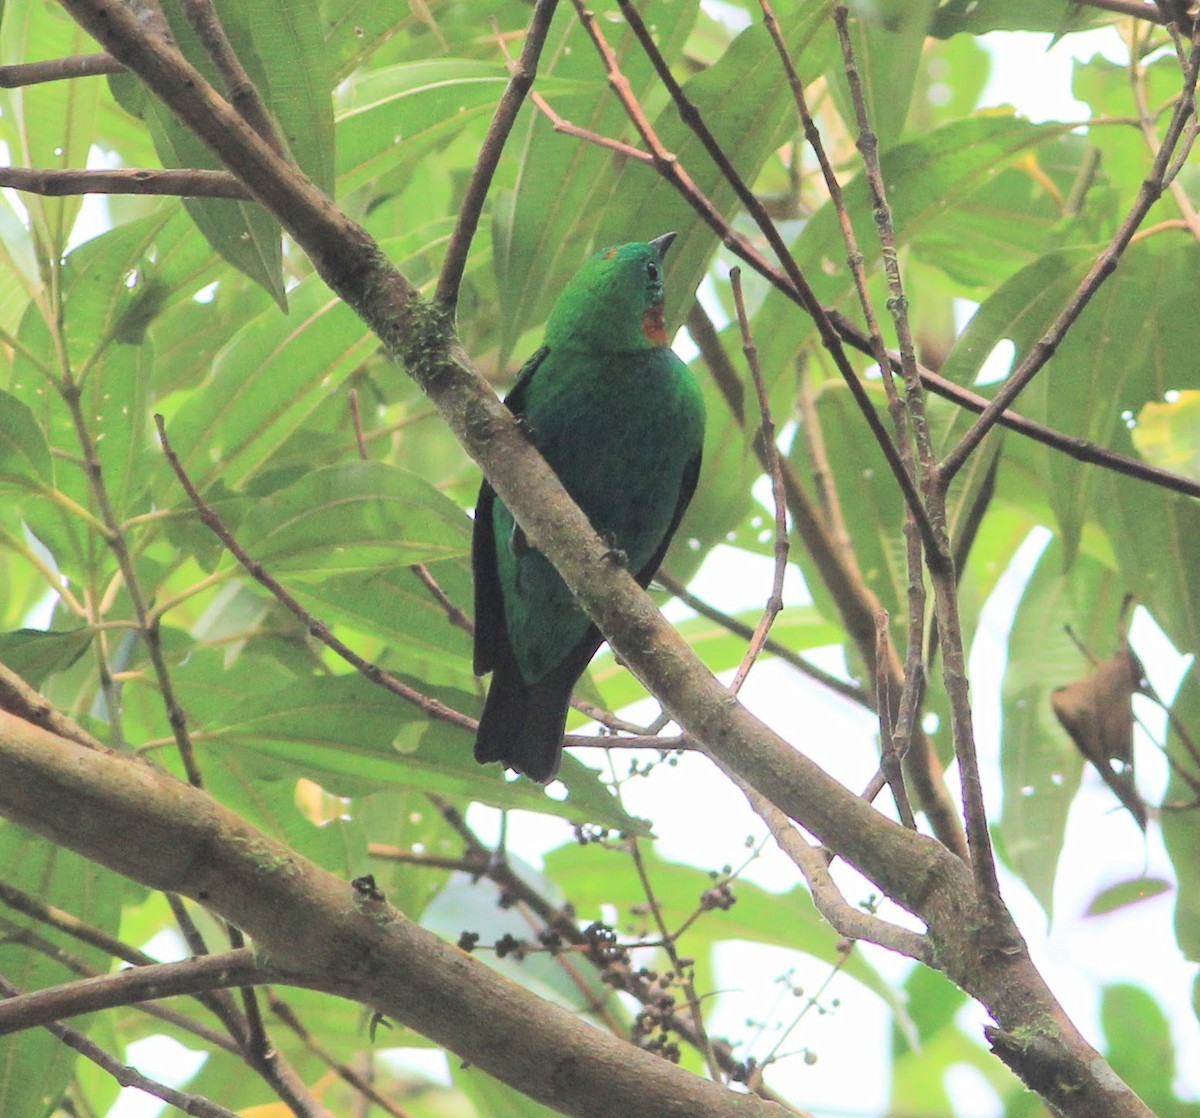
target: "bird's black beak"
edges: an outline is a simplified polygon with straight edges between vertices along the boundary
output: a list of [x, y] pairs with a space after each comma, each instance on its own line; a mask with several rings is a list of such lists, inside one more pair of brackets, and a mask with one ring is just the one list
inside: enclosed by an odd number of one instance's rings
[[656, 252], [660, 263], [663, 261], [667, 252], [677, 235], [677, 232], [670, 232], [650, 241], [649, 244]]

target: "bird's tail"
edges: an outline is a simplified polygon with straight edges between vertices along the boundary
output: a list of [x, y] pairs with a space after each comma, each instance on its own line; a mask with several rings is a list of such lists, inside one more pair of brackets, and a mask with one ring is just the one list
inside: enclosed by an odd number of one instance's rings
[[558, 771], [565, 725], [574, 677], [560, 678], [567, 673], [553, 672], [535, 685], [526, 684], [512, 655], [497, 664], [480, 721], [475, 744], [475, 760], [482, 764], [498, 761], [536, 781], [546, 784]]

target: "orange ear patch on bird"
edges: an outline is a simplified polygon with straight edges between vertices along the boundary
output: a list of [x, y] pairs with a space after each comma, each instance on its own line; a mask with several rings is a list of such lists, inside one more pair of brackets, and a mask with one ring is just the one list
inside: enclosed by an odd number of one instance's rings
[[663, 304], [658, 304], [645, 309], [643, 316], [643, 330], [646, 337], [654, 346], [666, 346], [668, 342], [665, 326]]
[[609, 260], [615, 259], [618, 255], [620, 250], [620, 246], [616, 246], [608, 250], [604, 255], [604, 259]]

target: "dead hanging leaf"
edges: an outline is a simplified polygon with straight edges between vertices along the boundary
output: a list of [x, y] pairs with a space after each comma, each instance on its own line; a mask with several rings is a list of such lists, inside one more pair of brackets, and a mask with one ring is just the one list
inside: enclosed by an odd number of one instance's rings
[[1127, 643], [1111, 659], [1100, 662], [1087, 675], [1052, 692], [1051, 701], [1056, 716], [1077, 747], [1094, 766], [1108, 785], [1145, 831], [1147, 822], [1146, 808], [1135, 788], [1132, 746], [1133, 727], [1132, 696], [1141, 689], [1143, 668]]

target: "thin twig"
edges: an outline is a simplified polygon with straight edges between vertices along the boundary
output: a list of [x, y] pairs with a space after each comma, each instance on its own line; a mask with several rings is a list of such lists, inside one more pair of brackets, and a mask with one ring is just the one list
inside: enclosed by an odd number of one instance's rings
[[[162, 644], [158, 617], [149, 610], [123, 527], [112, 503], [105, 480], [94, 433], [84, 403], [86, 385], [87, 365], [76, 374], [67, 358], [60, 330], [53, 334], [62, 378], [56, 380], [56, 388], [68, 411], [82, 455], [82, 465], [99, 519], [106, 527], [106, 543], [116, 559], [154, 674], [177, 749], [189, 782], [199, 788], [203, 784], [185, 715], [178, 699]], [[114, 732], [119, 733], [119, 700], [110, 704], [109, 720]], [[102, 651], [103, 634], [97, 648]]]
[[[1200, 483], [1074, 436], [1065, 434], [1007, 409], [1001, 413], [998, 423], [1080, 461], [1189, 496], [1200, 496]], [[763, 257], [743, 238], [730, 228], [721, 224], [723, 220], [682, 172], [678, 171], [667, 176], [720, 238], [722, 244], [797, 305], [803, 305], [785, 275]], [[564, 121], [535, 90], [529, 98], [554, 124], [556, 131], [604, 147], [652, 166], [656, 165], [654, 157], [640, 150]], [[970, 411], [981, 413], [989, 406], [990, 400], [950, 381], [932, 370], [919, 365], [918, 372], [924, 386], [930, 391]], [[873, 356], [875, 351], [872, 339], [836, 307], [823, 307], [824, 312], [841, 340], [855, 350]], [[889, 351], [890, 367], [897, 372], [900, 367], [900, 358]]]
[[[429, 591], [444, 611], [450, 623], [469, 634], [473, 634], [474, 628], [472, 621], [449, 597], [437, 582], [424, 563], [413, 563], [409, 568]], [[361, 460], [368, 461], [369, 457], [357, 389], [351, 389], [348, 395], [348, 399], [357, 448]]]
[[1139, 0], [1076, 0], [1080, 5], [1125, 15], [1159, 24], [1168, 22], [1167, 18], [1156, 5], [1144, 3]]
[[[874, 617], [879, 605], [843, 541], [838, 541], [828, 517], [801, 484], [789, 461], [780, 461], [787, 503], [794, 527], [838, 607], [846, 631], [870, 671], [874, 672], [875, 640]], [[944, 785], [942, 764], [927, 735], [919, 735], [919, 749], [909, 760], [909, 781], [938, 838], [964, 860], [969, 856], [955, 803]], [[695, 336], [708, 367], [728, 361], [714, 331], [702, 331]], [[737, 396], [731, 395], [735, 378], [725, 377], [714, 378], [734, 416], [742, 415], [740, 381]], [[889, 662], [889, 677], [896, 692], [902, 692], [903, 667], [895, 657]], [[763, 469], [767, 470], [766, 451], [757, 438], [753, 445]], [[874, 795], [885, 785], [880, 780]], [[701, 310], [694, 310], [696, 318], [704, 314]]]
[[[760, 200], [743, 180], [676, 79], [639, 12], [629, 0], [617, 0], [622, 13], [680, 113], [682, 120], [690, 127], [760, 229], [783, 268], [793, 294], [813, 320], [823, 343], [848, 387], [924, 533], [928, 529], [931, 544], [935, 541], [919, 496], [898, 457], [897, 449], [879, 419], [863, 384], [847, 358], [843, 346], [828, 317]], [[639, 132], [656, 157], [655, 166], [659, 173], [683, 186], [678, 158], [667, 153], [641, 108], [593, 14], [586, 9], [582, 0], [574, 0], [579, 16], [608, 68], [610, 82]], [[692, 191], [700, 195], [693, 182], [687, 179]], [[721, 227], [728, 228], [727, 223], [718, 215]]]
[[[514, 871], [499, 850], [494, 852], [481, 842], [456, 808], [442, 797], [430, 794], [429, 798], [448, 824], [462, 839], [466, 848], [464, 860], [479, 866], [478, 875], [486, 877], [498, 887], [506, 903], [517, 901], [538, 917], [547, 929], [559, 935], [564, 942], [576, 948], [586, 949], [594, 943], [580, 928], [574, 913], [551, 903]], [[640, 973], [611, 960], [604, 971], [616, 986], [647, 1006], [661, 998], [662, 990]], [[672, 1011], [664, 1017], [664, 1026], [699, 1050], [699, 1038], [686, 1017]], [[710, 1047], [723, 1073], [728, 1076], [737, 1069], [728, 1045], [716, 1043]], [[800, 1113], [763, 1085], [756, 1088], [756, 1093], [783, 1106], [791, 1113]], [[395, 856], [395, 848], [370, 843], [369, 852], [372, 857], [390, 858]], [[591, 992], [585, 989], [590, 1011], [599, 1012], [603, 1007], [596, 1004]], [[600, 960], [588, 953], [589, 961], [600, 969]]]
[[47, 699], [4, 664], [0, 662], [0, 709], [5, 710], [33, 724], [90, 749], [103, 750], [107, 748], [101, 741], [63, 714]]
[[93, 194], [156, 195], [187, 197], [207, 197], [245, 200], [252, 196], [239, 180], [226, 171], [199, 169], [176, 169], [56, 170], [33, 168], [3, 167], [0, 171], [0, 185], [42, 196], [53, 197]]
[[125, 67], [106, 52], [52, 59], [29, 63], [0, 66], [0, 88], [21, 88], [43, 83], [84, 77], [105, 75], [124, 72]]
[[379, 1107], [394, 1118], [413, 1118], [412, 1112], [405, 1109], [378, 1091], [363, 1076], [341, 1061], [318, 1041], [316, 1037], [306, 1028], [288, 1004], [268, 991], [268, 1004], [275, 1015], [297, 1036], [299, 1040], [338, 1076], [365, 1099]]
[[[82, 960], [68, 954], [57, 944], [37, 934], [28, 926], [23, 927], [1, 916], [0, 929], [4, 943], [19, 943], [38, 951], [57, 961], [81, 977], [98, 977], [108, 972], [87, 964]], [[200, 1023], [188, 1015], [154, 1003], [144, 1003], [137, 1007], [139, 1011], [192, 1034], [207, 1043], [237, 1056], [242, 1055], [239, 1045], [227, 1035]], [[158, 960], [146, 957], [145, 963], [136, 965], [155, 964]], [[197, 999], [206, 1004], [207, 994], [199, 994]], [[133, 948], [125, 948], [131, 954], [138, 954]]]
[[791, 820], [766, 797], [729, 770], [725, 770], [769, 829], [783, 853], [789, 857], [804, 876], [817, 908], [839, 934], [855, 940], [870, 942], [922, 962], [932, 963], [933, 955], [931, 945], [924, 935], [887, 922], [848, 903], [830, 874], [828, 862], [823, 851], [810, 845], [800, 834]]
[[469, 252], [497, 165], [506, 145], [518, 113], [535, 79], [538, 64], [557, 4], [557, 0], [537, 0], [518, 62], [510, 64], [510, 80], [496, 109], [476, 159], [470, 182], [459, 209], [459, 215], [450, 239], [433, 300], [453, 318]]
[[799, 418], [799, 436], [803, 439], [810, 461], [808, 472], [829, 526], [830, 539], [837, 552], [842, 565], [861, 579], [856, 550], [846, 520], [834, 473], [830, 463], [814, 386], [814, 379], [806, 362], [805, 367], [798, 370], [797, 410]]
[[0, 880], [0, 903], [33, 918], [113, 957], [135, 965], [155, 964], [160, 961], [104, 931], [89, 924], [70, 913], [42, 901], [26, 893], [6, 881]]
[[760, 435], [766, 458], [774, 505], [774, 565], [771, 591], [761, 619], [753, 635], [742, 662], [730, 684], [730, 692], [737, 694], [754, 663], [762, 651], [772, 625], [783, 607], [783, 585], [786, 574], [789, 549], [786, 513], [786, 499], [774, 424], [758, 358], [758, 352], [753, 340], [746, 311], [739, 267], [731, 269], [730, 280], [743, 342], [743, 349], [756, 391], [761, 416]]
[[[153, 1080], [111, 1056], [82, 1033], [59, 1022], [52, 1020], [42, 1024], [63, 1043], [81, 1054], [110, 1075], [123, 1087], [132, 1087], [157, 1098], [196, 1118], [238, 1118], [234, 1113], [204, 1097], [185, 1093]], [[23, 997], [19, 988], [0, 975], [0, 995], [10, 999]]]
[[[1005, 410], [999, 415], [998, 424], [1079, 461], [1174, 492], [1193, 497], [1200, 497], [1200, 482], [1157, 467], [1075, 436], [1065, 434], [1011, 410]], [[950, 381], [929, 369], [923, 367], [919, 370], [923, 385], [931, 392], [977, 414], [984, 412], [991, 403], [988, 399]], [[848, 345], [855, 342], [847, 336]], [[835, 323], [841, 327], [835, 314]]]
[[881, 752], [881, 770], [892, 792], [900, 820], [907, 828], [915, 830], [916, 826], [904, 783], [901, 761], [903, 756], [897, 746], [892, 714], [892, 702], [889, 693], [889, 680], [885, 667], [890, 658], [887, 647], [889, 618], [887, 612], [881, 609], [877, 615], [876, 628], [879, 651], [877, 655], [877, 678], [878, 712]]
[[232, 107], [274, 152], [287, 161], [294, 162], [283, 137], [278, 130], [268, 107], [230, 43], [212, 0], [181, 0], [183, 12], [220, 77], [227, 98]]
[[549, 121], [556, 132], [602, 147], [628, 158], [650, 165], [655, 164], [653, 156], [629, 144], [602, 135], [571, 122], [562, 117], [541, 94], [535, 90], [530, 93], [530, 100], [534, 105]]
[[253, 950], [245, 948], [238, 951], [200, 957], [174, 963], [160, 963], [132, 968], [43, 989], [0, 1003], [0, 1036], [54, 1020], [181, 994], [190, 994], [265, 981], [267, 972]]
[[[840, 696], [873, 713], [873, 706], [869, 697], [862, 688], [825, 671], [799, 655], [795, 651], [768, 636], [763, 650], [783, 660], [796, 670]], [[714, 607], [688, 590], [684, 585], [661, 568], [654, 578], [669, 592], [694, 611], [748, 641], [754, 637], [754, 628]]]
[[923, 390], [918, 373], [892, 219], [878, 154], [878, 143], [867, 112], [848, 23], [850, 14], [845, 3], [834, 3], [833, 14], [859, 133], [858, 141], [876, 219], [894, 324], [900, 346], [900, 367], [905, 389], [903, 415], [897, 410], [897, 419], [910, 425], [915, 445], [921, 492], [935, 538], [932, 545], [923, 528], [919, 537], [906, 522], [906, 554], [909, 604], [908, 663], [900, 705], [913, 716], [923, 686], [924, 566], [929, 570], [943, 651], [943, 676], [951, 713], [950, 721], [961, 786], [965, 826], [975, 887], [981, 901], [998, 911], [1002, 906], [979, 768], [967, 678], [955, 572], [948, 532], [945, 498], [947, 482], [942, 482], [925, 411]]
[[[1046, 426], [1006, 409], [996, 422], [1075, 459], [1185, 495], [1200, 496], [1200, 483]], [[662, 171], [717, 235], [724, 246], [797, 305], [804, 306], [786, 276], [753, 248], [746, 240], [729, 227], [682, 170], [669, 168]], [[653, 155], [565, 121], [535, 90], [529, 99], [549, 118], [558, 132], [601, 146], [651, 166], [660, 166]], [[968, 410], [981, 414], [991, 402], [985, 397], [957, 385], [924, 366], [917, 365], [918, 373], [926, 389]], [[875, 352], [871, 338], [834, 306], [822, 308], [841, 341], [855, 350], [873, 356]], [[899, 371], [900, 357], [888, 352], [891, 369]], [[663, 158], [670, 162], [676, 158], [667, 152]]]
[[668, 930], [643, 860], [637, 838], [632, 836], [627, 845], [649, 909], [659, 930], [663, 947], [671, 964], [672, 969], [684, 992], [699, 1049], [705, 1060], [710, 1077], [719, 1082], [725, 1082], [706, 1029], [698, 995], [696, 991], [691, 968], [685, 964], [676, 947], [676, 938]]
[[[1160, 146], [1157, 133], [1156, 118], [1151, 112], [1147, 97], [1146, 70], [1141, 61], [1140, 40], [1135, 36], [1129, 54], [1130, 59], [1128, 68], [1131, 90], [1139, 119], [1139, 127], [1152, 159], [1158, 157]], [[1192, 204], [1187, 192], [1177, 178], [1170, 182], [1171, 194], [1194, 238], [1200, 241], [1200, 215]]]

